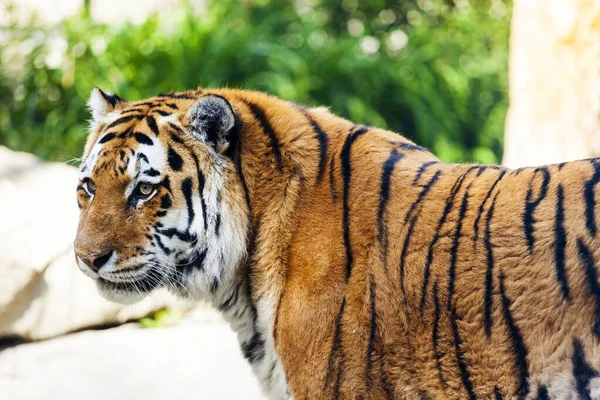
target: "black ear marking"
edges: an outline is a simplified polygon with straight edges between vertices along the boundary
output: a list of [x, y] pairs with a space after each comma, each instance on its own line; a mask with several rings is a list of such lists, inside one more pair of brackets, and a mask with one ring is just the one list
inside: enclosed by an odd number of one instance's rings
[[127, 103], [124, 99], [115, 94], [110, 93], [102, 91], [99, 87], [94, 87], [92, 90], [88, 105], [92, 113], [93, 120], [96, 121], [106, 116], [110, 112], [114, 110], [116, 106], [120, 103]]
[[193, 136], [197, 139], [211, 145], [220, 154], [231, 156], [234, 150], [237, 133], [236, 127], [238, 124], [234, 111], [231, 105], [224, 97], [216, 95], [208, 95], [200, 98], [189, 110], [187, 114], [188, 122], [188, 128]]
[[97, 88], [100, 94], [104, 99], [107, 103], [108, 103], [114, 108], [119, 102], [123, 102], [126, 101], [117, 95], [112, 93], [107, 93], [103, 91], [99, 88]]

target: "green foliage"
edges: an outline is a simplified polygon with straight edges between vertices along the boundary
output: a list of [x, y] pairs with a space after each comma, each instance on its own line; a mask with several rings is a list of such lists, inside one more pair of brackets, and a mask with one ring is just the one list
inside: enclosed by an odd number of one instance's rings
[[63, 160], [79, 156], [84, 142], [88, 115], [85, 104], [93, 85], [130, 99], [138, 99], [166, 91], [225, 86], [257, 89], [304, 104], [330, 106], [333, 112], [360, 123], [392, 129], [429, 148], [446, 161], [498, 162], [501, 156], [504, 119], [507, 106], [507, 64], [510, 0], [376, 0], [367, 2], [322, 0], [305, 1], [279, 0], [214, 0], [201, 12], [195, 12], [190, 5], [153, 15], [140, 25], [131, 24], [111, 25], [95, 23], [83, 14], [69, 19], [55, 27], [45, 27], [34, 20], [25, 27], [12, 23], [4, 31], [0, 56], [0, 143], [15, 149], [30, 151], [48, 159]]
[[157, 328], [175, 325], [175, 324], [181, 320], [185, 313], [184, 310], [173, 308], [164, 308], [153, 313], [146, 317], [140, 319], [139, 321], [140, 325], [144, 328]]

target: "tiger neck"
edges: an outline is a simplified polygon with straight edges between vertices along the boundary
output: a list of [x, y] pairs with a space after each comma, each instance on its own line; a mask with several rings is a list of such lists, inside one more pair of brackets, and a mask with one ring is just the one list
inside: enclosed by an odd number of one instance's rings
[[[238, 336], [242, 351], [269, 398], [289, 398], [286, 376], [276, 348], [275, 315], [285, 281], [288, 248], [292, 238], [297, 205], [300, 200], [303, 186], [307, 180], [316, 178], [317, 168], [304, 156], [305, 167], [298, 159], [297, 149], [313, 148], [318, 155], [318, 150], [304, 112], [290, 104], [277, 99], [259, 96], [259, 97], [231, 99], [241, 116], [242, 126], [237, 165], [241, 184], [244, 189], [250, 216], [249, 243], [246, 263], [240, 266], [236, 280], [228, 288], [222, 284], [212, 298], [214, 306], [220, 310]], [[293, 131], [272, 123], [269, 117], [276, 112], [280, 115], [287, 115], [296, 127], [295, 143], [289, 135]], [[309, 135], [310, 147], [305, 143], [300, 143], [305, 135]], [[298, 131], [308, 126], [308, 131]]]

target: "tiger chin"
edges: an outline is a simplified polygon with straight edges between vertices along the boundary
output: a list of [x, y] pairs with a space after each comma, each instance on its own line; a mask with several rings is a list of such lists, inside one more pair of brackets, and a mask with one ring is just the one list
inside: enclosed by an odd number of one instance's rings
[[95, 88], [88, 103], [93, 117], [81, 167], [76, 199], [82, 212], [74, 247], [78, 267], [96, 282], [102, 296], [123, 304], [138, 301], [157, 288], [166, 287], [182, 297], [207, 300], [220, 310], [238, 336], [241, 349], [269, 398], [323, 399], [504, 398], [561, 398], [600, 399], [600, 245], [598, 238], [600, 159], [513, 170], [491, 165], [441, 163], [431, 152], [392, 132], [354, 124], [321, 108], [308, 108], [258, 92], [228, 89], [207, 89], [165, 94], [139, 101], [128, 101]]

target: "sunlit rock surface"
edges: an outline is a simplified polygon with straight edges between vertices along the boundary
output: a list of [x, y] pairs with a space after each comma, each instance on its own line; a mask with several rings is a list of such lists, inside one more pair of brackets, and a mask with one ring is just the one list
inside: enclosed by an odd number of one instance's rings
[[165, 328], [141, 329], [135, 324], [129, 324], [113, 329], [81, 332], [41, 342], [21, 345], [0, 352], [0, 398], [10, 400], [44, 400], [51, 399], [74, 400], [129, 400], [133, 399], [156, 400], [241, 399], [250, 400], [263, 399], [257, 380], [252, 374], [249, 364], [243, 359], [235, 335], [215, 311], [208, 309], [199, 309], [184, 318], [177, 326]]
[[515, 0], [511, 31], [509, 77], [510, 105], [506, 123], [504, 164], [510, 167], [553, 163], [600, 155], [600, 0]]
[[91, 326], [118, 323], [144, 316], [151, 311], [176, 303], [174, 299], [166, 293], [161, 293], [133, 306], [122, 306], [110, 303], [99, 296], [92, 281], [79, 271], [74, 260], [72, 245], [76, 231], [78, 215], [75, 194], [77, 179], [77, 169], [61, 163], [46, 163], [28, 154], [14, 152], [0, 146], [0, 338], [14, 336], [29, 340], [43, 339]]

